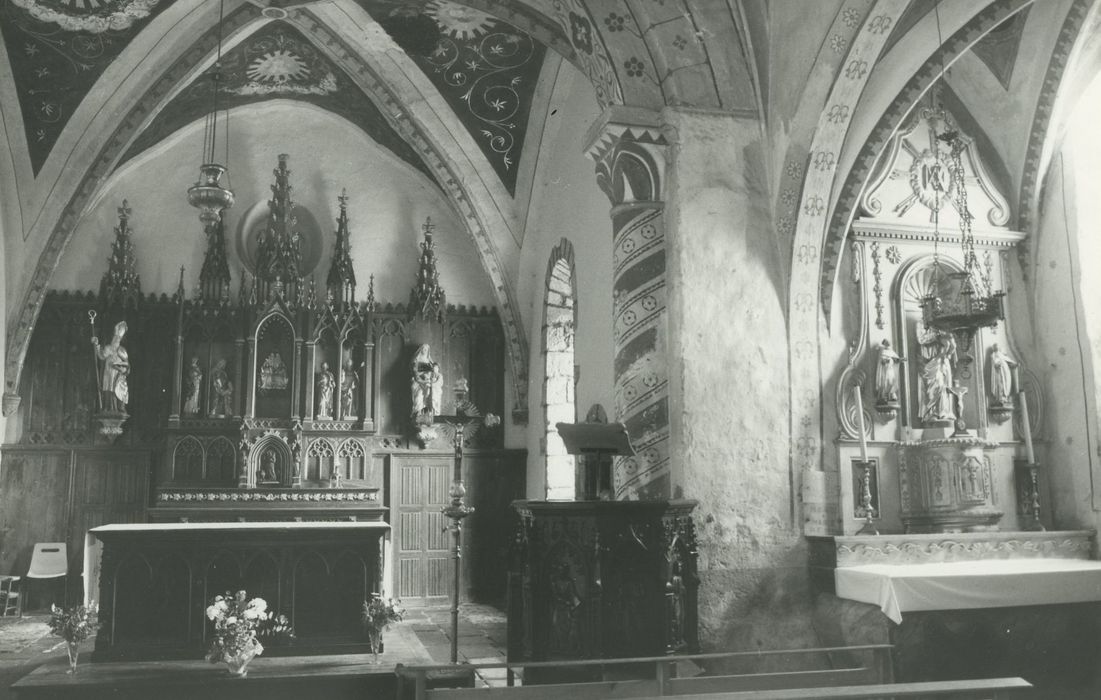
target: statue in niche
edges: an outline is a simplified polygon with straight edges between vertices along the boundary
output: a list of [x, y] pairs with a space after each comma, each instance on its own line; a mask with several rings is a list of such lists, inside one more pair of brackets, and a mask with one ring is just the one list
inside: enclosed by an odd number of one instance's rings
[[1000, 349], [999, 344], [995, 343], [991, 347], [990, 364], [990, 388], [992, 399], [992, 406], [1001, 407], [1012, 406], [1013, 402], [1012, 394], [1013, 390], [1012, 370], [1018, 366], [1017, 362], [1008, 357], [1006, 353]]
[[919, 332], [919, 342], [924, 363], [922, 371], [923, 402], [921, 409], [922, 422], [927, 425], [952, 425], [957, 417], [955, 411], [953, 390], [953, 365], [957, 358], [956, 338], [950, 333], [937, 329], [927, 329], [923, 332]]
[[224, 417], [232, 414], [233, 385], [226, 370], [226, 360], [222, 357], [216, 363], [212, 371], [211, 384], [210, 415], [216, 417]]
[[193, 416], [200, 414], [200, 402], [199, 398], [203, 375], [202, 369], [199, 365], [199, 358], [193, 356], [187, 371], [187, 376], [186, 393], [183, 410], [184, 414]]
[[358, 381], [351, 358], [346, 359], [342, 370], [341, 387], [341, 396], [342, 416], [347, 419], [357, 419], [356, 400], [356, 389], [358, 385]]
[[274, 449], [266, 449], [262, 455], [258, 477], [258, 481], [262, 483], [277, 483], [280, 481], [279, 477], [278, 460]]
[[412, 361], [412, 378], [411, 385], [413, 404], [412, 414], [415, 422], [422, 424], [431, 424], [436, 415], [440, 413], [442, 406], [443, 380], [439, 365], [432, 360], [429, 345], [425, 344], [420, 346], [416, 352]]
[[897, 407], [899, 400], [899, 366], [903, 359], [892, 349], [889, 340], [884, 339], [879, 346], [875, 378], [876, 402], [877, 406], [888, 407]]
[[331, 419], [333, 411], [333, 401], [336, 382], [333, 374], [330, 370], [327, 362], [323, 362], [321, 366], [321, 370], [318, 376], [317, 385], [318, 394], [317, 411], [317, 418]]
[[260, 389], [276, 391], [285, 390], [288, 384], [288, 379], [286, 367], [282, 358], [277, 352], [272, 352], [267, 357], [262, 364], [260, 372]]
[[101, 345], [98, 337], [92, 336], [91, 340], [97, 358], [103, 361], [101, 372], [100, 388], [102, 397], [102, 408], [105, 412], [116, 413], [124, 413], [128, 398], [128, 377], [130, 366], [127, 350], [120, 344], [127, 331], [126, 321], [120, 321], [115, 326], [113, 338], [109, 344]]

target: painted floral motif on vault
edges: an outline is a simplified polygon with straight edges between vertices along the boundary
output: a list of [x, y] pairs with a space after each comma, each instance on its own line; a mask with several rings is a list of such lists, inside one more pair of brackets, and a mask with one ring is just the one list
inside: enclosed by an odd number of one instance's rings
[[[374, 104], [343, 71], [294, 28], [284, 22], [271, 22], [223, 55], [219, 103], [231, 110], [242, 105], [278, 98], [307, 101], [345, 118], [358, 126], [379, 143], [431, 178], [431, 173], [414, 149], [397, 134]], [[206, 115], [210, 104], [214, 68], [210, 67], [174, 98], [139, 137], [120, 162], [125, 162], [184, 126]]]
[[0, 3], [0, 27], [7, 50], [21, 107], [32, 169], [37, 174], [67, 123], [83, 99], [106, 68], [152, 18], [171, 3], [160, 0], [13, 0]]
[[535, 87], [545, 54], [545, 47], [517, 28], [481, 11], [446, 0], [436, 0], [415, 4], [390, 0], [359, 0], [376, 20], [393, 33], [392, 18], [427, 17], [434, 23], [440, 32], [434, 47], [425, 47], [418, 51], [406, 46], [407, 53], [437, 88], [471, 134], [509, 192], [515, 194], [517, 170]]

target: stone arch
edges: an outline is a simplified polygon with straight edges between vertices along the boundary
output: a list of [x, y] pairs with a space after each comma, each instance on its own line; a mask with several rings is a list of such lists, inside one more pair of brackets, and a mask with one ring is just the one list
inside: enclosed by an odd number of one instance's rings
[[[489, 193], [471, 189], [485, 186], [460, 176], [439, 145], [448, 136], [434, 132], [415, 116], [374, 68], [329, 27], [307, 10], [295, 9], [288, 20], [341, 67], [379, 107], [397, 133], [421, 155], [466, 223], [497, 300], [510, 362], [516, 407], [527, 406], [527, 343], [515, 294], [491, 231], [507, 232], [499, 238], [509, 238], [507, 224], [498, 208], [485, 204], [495, 199]], [[165, 57], [170, 66], [138, 94], [120, 94], [111, 99], [130, 107], [108, 133], [86, 134], [85, 141], [103, 141], [60, 211], [31, 275], [17, 316], [8, 324], [7, 347], [5, 358], [5, 394], [15, 397], [31, 333], [43, 303], [48, 284], [80, 216], [104, 186], [115, 165], [152, 115], [166, 103], [176, 87], [187, 82], [197, 69], [212, 57], [217, 46], [219, 27], [213, 25], [194, 42], [175, 56]], [[249, 5], [227, 17], [220, 30], [224, 34], [245, 34], [254, 23], [266, 21], [255, 6]], [[522, 418], [523, 410], [513, 415]], [[10, 400], [4, 404], [13, 410]]]
[[[875, 70], [844, 70], [838, 75], [822, 110], [807, 157], [802, 192], [795, 211], [788, 305], [789, 345], [791, 356], [791, 464], [793, 484], [793, 516], [804, 473], [821, 472], [823, 455], [822, 442], [823, 361], [820, 338], [829, 331], [829, 310], [841, 249], [862, 190], [871, 175], [877, 157], [917, 100], [931, 84], [941, 69], [1000, 22], [1029, 4], [1032, 0], [994, 0], [971, 17], [914, 72], [897, 99], [883, 112], [853, 165], [842, 174], [836, 167], [845, 147], [854, 137], [853, 124], [864, 90]], [[873, 66], [891, 34], [881, 28], [895, 26], [909, 3], [896, 0], [878, 2], [855, 37], [842, 66]]]
[[563, 237], [551, 252], [546, 272], [543, 303], [542, 350], [544, 371], [543, 394], [543, 411], [545, 434], [545, 470], [546, 498], [553, 500], [573, 500], [576, 495], [576, 461], [574, 456], [569, 454], [555, 426], [559, 422], [576, 422], [575, 336], [577, 324], [577, 296], [573, 245]]
[[289, 486], [293, 474], [292, 453], [286, 442], [276, 435], [265, 435], [258, 439], [249, 452], [249, 485]]
[[207, 480], [229, 483], [234, 483], [237, 475], [236, 455], [237, 451], [232, 442], [224, 436], [220, 436], [213, 439], [207, 447], [207, 457], [204, 475]]

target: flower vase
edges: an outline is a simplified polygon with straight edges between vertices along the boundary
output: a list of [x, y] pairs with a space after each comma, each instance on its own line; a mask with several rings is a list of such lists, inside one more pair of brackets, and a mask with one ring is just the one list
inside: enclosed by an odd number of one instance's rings
[[69, 669], [66, 673], [73, 674], [76, 672], [79, 652], [79, 642], [66, 642], [69, 664]]
[[223, 660], [230, 675], [243, 678], [247, 675], [249, 664], [256, 654], [252, 649], [242, 652], [234, 656], [224, 658]]
[[373, 658], [372, 663], [377, 664], [378, 662], [378, 655], [381, 649], [382, 641], [382, 629], [379, 628], [369, 627], [367, 631], [368, 633], [368, 639]]

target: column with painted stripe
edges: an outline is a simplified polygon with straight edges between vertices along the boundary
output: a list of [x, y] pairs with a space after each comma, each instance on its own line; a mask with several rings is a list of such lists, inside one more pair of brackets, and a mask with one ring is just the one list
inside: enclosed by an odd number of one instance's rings
[[613, 476], [616, 499], [662, 499], [670, 497], [669, 401], [668, 392], [669, 371], [666, 272], [666, 244], [662, 190], [667, 142], [655, 124], [631, 124], [610, 122], [600, 124], [588, 153], [595, 160], [598, 183], [612, 202], [613, 254], [613, 326], [616, 420], [626, 425], [636, 456], [617, 459]]

